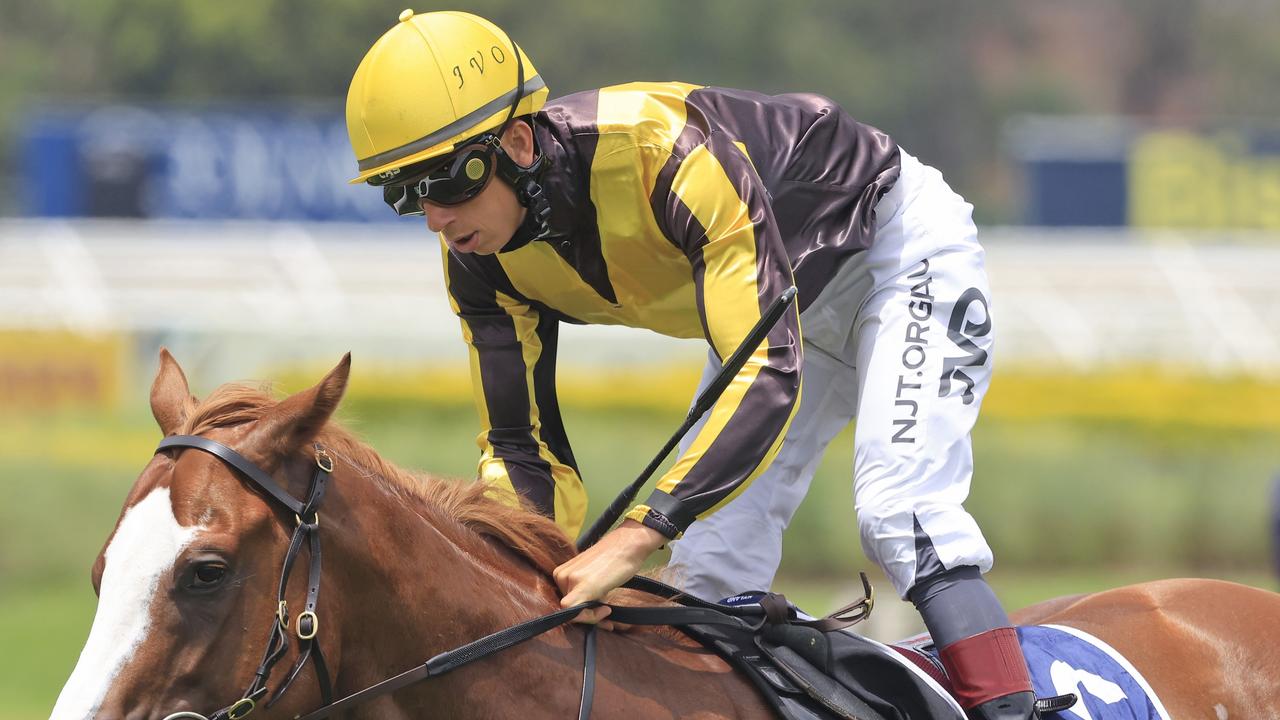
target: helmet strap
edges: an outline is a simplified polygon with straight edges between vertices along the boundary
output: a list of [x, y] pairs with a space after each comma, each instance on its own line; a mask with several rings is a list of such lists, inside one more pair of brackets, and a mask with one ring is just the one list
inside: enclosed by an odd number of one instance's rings
[[497, 163], [496, 174], [513, 188], [520, 204], [529, 210], [538, 228], [538, 234], [532, 239], [541, 239], [550, 234], [550, 221], [551, 211], [550, 202], [539, 180], [547, 164], [545, 155], [537, 151], [535, 139], [535, 158], [529, 166], [522, 166], [515, 162], [500, 146], [496, 148]]
[[530, 174], [523, 174], [515, 186], [517, 197], [522, 205], [533, 215], [534, 222], [538, 225], [539, 231], [534, 240], [542, 239], [550, 235], [550, 223], [551, 209], [550, 202], [543, 188], [534, 175]]
[[[497, 157], [498, 161], [497, 170], [499, 177], [512, 186], [521, 205], [529, 210], [540, 230], [534, 239], [541, 239], [550, 234], [550, 202], [538, 179], [544, 168], [544, 155], [539, 152], [535, 136], [533, 140], [535, 158], [528, 167], [520, 166], [498, 147]], [[496, 132], [499, 143], [513, 120], [522, 100], [525, 81], [521, 51], [509, 34], [504, 31], [517, 59], [517, 80], [515, 94], [506, 118]], [[531, 136], [534, 128], [530, 125]]]

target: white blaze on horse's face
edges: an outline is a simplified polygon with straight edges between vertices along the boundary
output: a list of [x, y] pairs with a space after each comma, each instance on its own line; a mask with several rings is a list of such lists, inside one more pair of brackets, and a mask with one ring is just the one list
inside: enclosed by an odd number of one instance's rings
[[157, 488], [126, 511], [106, 552], [97, 610], [89, 637], [75, 669], [60, 695], [49, 720], [80, 720], [93, 717], [120, 670], [125, 667], [136, 649], [146, 638], [150, 624], [152, 603], [162, 582], [168, 575], [180, 553], [194, 538], [200, 528], [180, 526], [173, 513], [169, 488]]

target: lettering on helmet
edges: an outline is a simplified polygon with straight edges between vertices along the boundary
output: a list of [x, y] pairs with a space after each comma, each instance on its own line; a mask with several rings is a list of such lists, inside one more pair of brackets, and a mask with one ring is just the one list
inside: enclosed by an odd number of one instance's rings
[[[477, 49], [468, 61], [467, 66], [474, 69], [482, 76], [485, 71], [485, 53], [481, 50]], [[491, 45], [488, 49], [488, 56], [495, 62], [503, 65], [506, 61], [505, 50], [497, 45]], [[457, 89], [461, 89], [465, 84], [465, 79], [462, 65], [455, 65], [451, 71], [458, 81]]]

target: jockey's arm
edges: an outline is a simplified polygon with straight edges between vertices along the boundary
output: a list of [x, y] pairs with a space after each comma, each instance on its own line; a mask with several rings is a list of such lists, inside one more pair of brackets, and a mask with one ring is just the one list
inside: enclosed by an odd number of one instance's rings
[[473, 393], [482, 428], [475, 441], [482, 452], [478, 467], [478, 478], [492, 486], [496, 497], [514, 504], [520, 502], [555, 520], [571, 539], [577, 535], [585, 519], [587, 499], [559, 412], [553, 370], [542, 358], [555, 356], [558, 321], [499, 289], [473, 272], [445, 250], [446, 282], [452, 307], [460, 319], [462, 332], [469, 349]]
[[[688, 153], [674, 177], [661, 226], [685, 250], [694, 276], [698, 309], [711, 346], [722, 363], [742, 343], [770, 303], [795, 282], [765, 188], [742, 147], [717, 133]], [[711, 408], [705, 421], [647, 500], [626, 515], [674, 540], [696, 519], [707, 516], [742, 492], [772, 462], [799, 401], [802, 357], [798, 309], [792, 308], [779, 320]]]
[[[599, 598], [638, 571], [651, 552], [679, 535], [695, 520], [709, 514], [738, 495], [774, 458], [799, 401], [802, 357], [798, 310], [792, 307], [753, 354], [708, 413], [708, 419], [646, 501], [628, 511], [626, 521], [597, 544], [556, 570], [556, 580], [564, 594], [563, 606]], [[658, 224], [688, 255], [695, 281], [697, 302], [709, 342], [722, 361], [738, 347], [773, 299], [793, 284], [791, 269], [762, 183], [743, 150], [723, 137], [716, 135], [687, 154], [675, 175]], [[587, 622], [605, 616], [604, 610], [582, 616]]]

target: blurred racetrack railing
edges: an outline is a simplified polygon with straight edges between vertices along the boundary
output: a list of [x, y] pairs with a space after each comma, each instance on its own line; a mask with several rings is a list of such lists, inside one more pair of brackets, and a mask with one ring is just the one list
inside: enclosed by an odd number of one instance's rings
[[[146, 374], [154, 371], [154, 351], [166, 344], [204, 376], [224, 379], [254, 375], [284, 366], [331, 364], [344, 352], [352, 351], [360, 362], [466, 366], [466, 351], [444, 290], [438, 242], [424, 229], [379, 225], [107, 220], [90, 221], [0, 220], [0, 345], [8, 333], [11, 354], [15, 337], [31, 345], [32, 334], [58, 333], [78, 337], [115, 338], [134, 358], [123, 362]], [[561, 347], [577, 363], [614, 365], [704, 355], [699, 344], [616, 328], [595, 328], [586, 338], [569, 333]]]
[[[12, 220], [0, 222], [0, 333], [62, 332], [88, 337], [123, 334], [131, 350], [148, 355], [164, 343], [217, 377], [233, 377], [291, 364], [331, 362], [348, 349], [364, 360], [437, 364], [465, 364], [465, 352], [443, 289], [439, 246], [426, 230], [401, 226], [320, 223], [186, 222]], [[998, 228], [982, 230], [993, 288], [1000, 363], [1086, 370], [1136, 364], [1220, 375], [1273, 376], [1280, 372], [1280, 296], [1275, 293], [1274, 269], [1280, 268], [1280, 238], [1260, 233]], [[702, 344], [617, 328], [565, 328], [560, 355], [573, 365], [610, 366], [701, 357]], [[153, 365], [144, 355], [139, 363], [149, 373]]]

